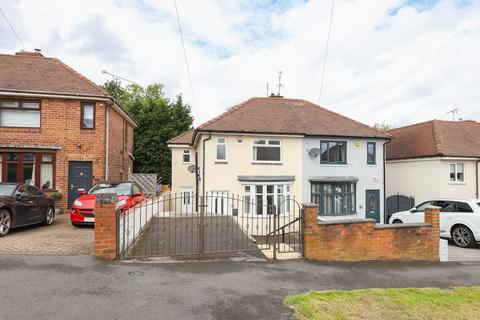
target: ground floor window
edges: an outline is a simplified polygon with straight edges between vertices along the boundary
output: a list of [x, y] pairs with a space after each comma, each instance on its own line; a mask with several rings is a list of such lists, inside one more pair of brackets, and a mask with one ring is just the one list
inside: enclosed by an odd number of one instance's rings
[[311, 201], [314, 203], [319, 205], [319, 214], [330, 215], [341, 215], [352, 214], [356, 212], [356, 184], [351, 182], [326, 183], [320, 182], [311, 182]]
[[54, 174], [55, 172], [54, 159], [56, 154], [50, 153], [18, 152], [5, 152], [0, 154], [0, 181], [5, 182], [15, 182], [26, 183], [37, 186], [39, 188], [46, 190], [55, 188]]
[[243, 188], [244, 213], [247, 214], [263, 215], [272, 214], [275, 209], [278, 214], [289, 213], [291, 206], [291, 194], [290, 196], [291, 185], [287, 184], [253, 184], [251, 185], [244, 185]]

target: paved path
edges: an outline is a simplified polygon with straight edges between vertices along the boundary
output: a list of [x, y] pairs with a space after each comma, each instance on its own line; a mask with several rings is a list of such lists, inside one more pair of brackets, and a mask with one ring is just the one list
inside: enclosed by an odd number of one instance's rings
[[7, 236], [0, 238], [0, 254], [65, 254], [69, 255], [76, 254], [90, 254], [93, 250], [93, 227], [75, 227], [71, 225], [68, 214], [56, 215], [53, 225], [48, 226], [38, 225], [13, 229]]
[[476, 247], [472, 248], [461, 248], [457, 246], [452, 243], [450, 243], [448, 247], [448, 255], [449, 261], [480, 261], [480, 247], [478, 244]]
[[370, 263], [348, 264], [320, 263], [297, 260], [278, 262], [235, 262], [227, 261], [160, 264], [130, 264], [105, 261], [91, 256], [0, 256], [0, 296], [1, 306], [0, 319], [147, 319], [292, 319], [291, 311], [282, 304], [284, 296], [312, 290], [351, 289], [374, 287], [440, 287], [480, 285], [480, 263]]

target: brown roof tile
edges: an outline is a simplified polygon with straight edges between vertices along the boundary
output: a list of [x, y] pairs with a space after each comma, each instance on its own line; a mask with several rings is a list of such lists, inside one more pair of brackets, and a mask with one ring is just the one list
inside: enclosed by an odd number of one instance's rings
[[388, 131], [394, 138], [386, 147], [386, 152], [387, 160], [440, 156], [476, 157], [480, 157], [480, 123], [471, 120], [463, 121], [452, 121], [433, 120], [395, 129]]
[[168, 144], [189, 144], [191, 143], [194, 131], [194, 129], [191, 129], [187, 131], [167, 141]]
[[37, 92], [49, 92], [71, 94], [106, 96], [110, 95], [104, 89], [86, 78], [58, 59], [45, 57], [39, 53], [27, 52], [20, 52], [15, 55], [0, 54], [0, 90], [30, 91]]

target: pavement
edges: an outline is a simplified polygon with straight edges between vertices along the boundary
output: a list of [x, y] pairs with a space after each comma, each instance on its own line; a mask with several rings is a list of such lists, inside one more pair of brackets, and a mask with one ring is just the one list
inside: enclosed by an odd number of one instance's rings
[[0, 238], [0, 254], [56, 254], [64, 255], [91, 254], [93, 251], [94, 232], [93, 227], [75, 227], [70, 224], [69, 214], [56, 215], [53, 224], [49, 226], [37, 225], [12, 229], [7, 236]]
[[0, 259], [0, 320], [21, 319], [209, 319], [293, 319], [292, 312], [281, 303], [287, 295], [317, 290], [404, 287], [440, 287], [480, 285], [480, 263], [387, 263], [383, 262], [357, 263], [321, 263], [302, 260], [255, 262], [209, 261], [173, 263], [130, 263], [106, 261], [92, 256], [2, 255]]

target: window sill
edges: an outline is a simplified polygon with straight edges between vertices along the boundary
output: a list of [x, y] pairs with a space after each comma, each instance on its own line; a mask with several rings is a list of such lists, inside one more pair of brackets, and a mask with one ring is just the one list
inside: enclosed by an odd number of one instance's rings
[[280, 165], [284, 164], [282, 162], [270, 161], [252, 161], [251, 164], [256, 165]]
[[182, 165], [189, 165], [192, 163], [190, 162], [182, 162]]
[[367, 163], [367, 166], [374, 167], [378, 165], [375, 163]]
[[466, 182], [449, 182], [450, 185], [466, 185]]
[[217, 160], [213, 163], [218, 164], [228, 164], [228, 162], [226, 161], [221, 160]]
[[337, 164], [333, 163], [320, 163], [320, 166], [325, 167], [348, 167], [348, 163], [341, 163]]

